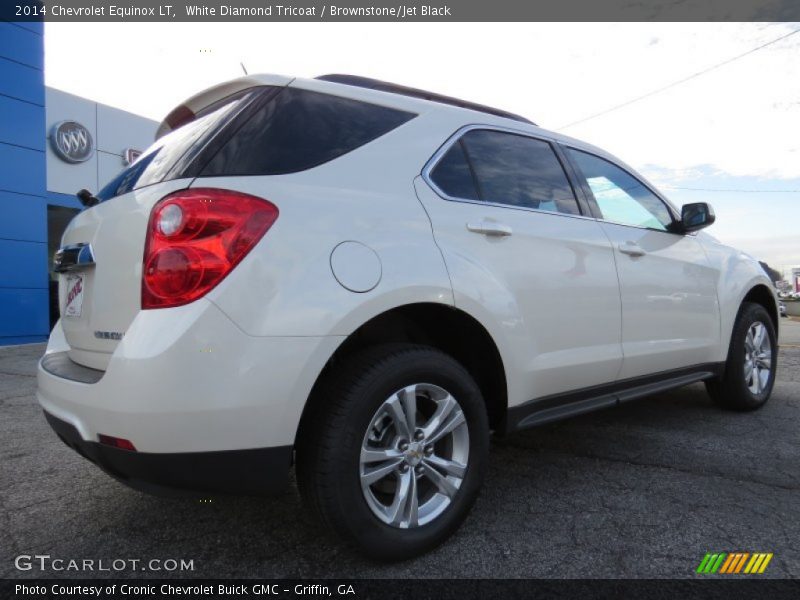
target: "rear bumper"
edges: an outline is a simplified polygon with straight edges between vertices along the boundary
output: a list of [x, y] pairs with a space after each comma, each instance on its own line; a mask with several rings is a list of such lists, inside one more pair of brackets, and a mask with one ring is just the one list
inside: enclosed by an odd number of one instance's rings
[[194, 495], [206, 493], [231, 493], [261, 495], [281, 493], [288, 485], [288, 476], [292, 455], [292, 446], [226, 451], [159, 454], [128, 451], [84, 440], [74, 426], [45, 411], [46, 420], [65, 444], [115, 478], [134, 489], [157, 495]]
[[[88, 369], [71, 361], [65, 351], [70, 350], [59, 324], [54, 329], [44, 358], [39, 364], [37, 397], [55, 431], [74, 449], [113, 476], [134, 487], [148, 491], [184, 490], [205, 492], [266, 493], [286, 486], [293, 443], [302, 411], [315, 380], [341, 339], [334, 337], [259, 337], [246, 335], [212, 303], [203, 299], [186, 306], [139, 313], [110, 357], [106, 371]], [[99, 444], [101, 434], [131, 441], [137, 453]]]
[[319, 373], [341, 340], [334, 337], [257, 337], [244, 334], [211, 302], [202, 299], [183, 307], [139, 312], [111, 356], [105, 371], [83, 368], [63, 353], [70, 348], [57, 324], [38, 370], [38, 401], [45, 411], [75, 427], [84, 441], [96, 442], [100, 434], [129, 439], [140, 452], [159, 454], [211, 452], [292, 445], [305, 402]]

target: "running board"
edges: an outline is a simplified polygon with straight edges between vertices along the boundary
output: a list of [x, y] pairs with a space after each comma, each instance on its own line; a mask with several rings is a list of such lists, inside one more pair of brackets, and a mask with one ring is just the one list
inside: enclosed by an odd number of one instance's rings
[[540, 398], [508, 409], [506, 433], [553, 422], [594, 411], [615, 406], [652, 395], [716, 377], [722, 374], [724, 363], [712, 363], [694, 367], [669, 371], [654, 375], [623, 380], [610, 384], [582, 389]]

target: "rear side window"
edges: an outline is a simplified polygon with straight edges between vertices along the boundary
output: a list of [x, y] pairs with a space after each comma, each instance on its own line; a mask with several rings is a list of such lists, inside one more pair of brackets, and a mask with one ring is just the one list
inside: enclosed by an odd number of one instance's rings
[[436, 166], [432, 174], [432, 178], [438, 187], [447, 195], [455, 198], [473, 200], [479, 199], [473, 173], [466, 156], [463, 145], [462, 140], [459, 140], [449, 149]]
[[467, 133], [450, 148], [431, 173], [431, 179], [446, 195], [463, 199], [477, 199], [487, 202], [568, 214], [580, 214], [576, 197], [563, 168], [551, 145], [547, 142], [515, 134], [489, 130], [474, 130]]
[[101, 200], [107, 200], [145, 186], [164, 181], [202, 176], [251, 175], [274, 175], [302, 171], [337, 158], [385, 134], [413, 118], [416, 114], [340, 97], [297, 89], [264, 86], [243, 91], [218, 101], [199, 112], [193, 120], [158, 140], [133, 164], [118, 175], [96, 195]]
[[201, 171], [200, 176], [243, 175], [276, 175], [302, 171], [332, 160], [376, 139], [412, 119], [416, 114], [345, 98], [293, 88], [285, 88], [251, 116], [245, 124], [235, 132]]

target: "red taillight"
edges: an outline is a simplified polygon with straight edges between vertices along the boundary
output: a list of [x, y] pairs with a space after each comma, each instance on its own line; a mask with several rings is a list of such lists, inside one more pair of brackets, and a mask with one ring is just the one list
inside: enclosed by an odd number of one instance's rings
[[101, 444], [124, 450], [136, 452], [136, 449], [130, 440], [102, 434], [98, 434], [98, 439]]
[[234, 191], [209, 188], [199, 188], [181, 191], [168, 195], [156, 204], [152, 211], [148, 225], [143, 264], [142, 309], [173, 307], [189, 303], [203, 296], [221, 281], [244, 257], [269, 229], [278, 217], [278, 208], [264, 199]]

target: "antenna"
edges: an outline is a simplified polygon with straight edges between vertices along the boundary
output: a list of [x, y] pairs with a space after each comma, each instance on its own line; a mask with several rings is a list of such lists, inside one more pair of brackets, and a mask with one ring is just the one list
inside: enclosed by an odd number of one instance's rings
[[243, 62], [240, 62], [240, 65], [245, 75], [248, 75], [248, 72]]

